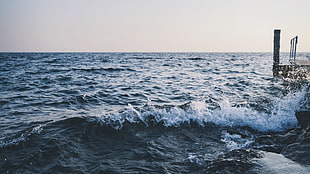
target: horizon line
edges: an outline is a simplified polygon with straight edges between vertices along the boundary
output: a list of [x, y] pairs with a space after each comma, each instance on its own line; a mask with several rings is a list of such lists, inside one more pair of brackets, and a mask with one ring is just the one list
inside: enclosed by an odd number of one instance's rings
[[[234, 51], [0, 51], [0, 53], [272, 53], [273, 51]], [[304, 52], [297, 52], [299, 53], [310, 53], [310, 51], [308, 52]], [[287, 51], [283, 51], [285, 52], [279, 52], [282, 53], [290, 53]]]

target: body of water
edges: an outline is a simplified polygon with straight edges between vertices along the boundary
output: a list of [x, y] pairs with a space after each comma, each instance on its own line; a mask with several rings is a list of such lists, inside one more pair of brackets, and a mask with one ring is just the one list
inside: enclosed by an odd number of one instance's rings
[[[286, 79], [274, 78], [272, 74], [272, 53], [266, 53], [0, 53], [0, 173], [222, 173], [254, 173], [287, 172], [308, 173], [310, 163], [309, 144], [309, 129], [299, 129], [295, 115], [296, 111], [309, 108], [309, 81], [293, 81]], [[304, 58], [309, 58], [310, 54], [304, 53]]]

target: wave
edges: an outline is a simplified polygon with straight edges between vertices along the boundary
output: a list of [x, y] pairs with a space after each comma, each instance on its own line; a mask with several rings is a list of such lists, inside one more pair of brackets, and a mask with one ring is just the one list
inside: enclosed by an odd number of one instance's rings
[[[227, 162], [233, 161], [230, 166], [232, 171], [239, 171], [238, 166], [244, 166], [242, 162], [229, 154], [239, 157], [248, 153], [246, 149], [262, 145], [256, 141], [256, 137], [269, 131], [280, 131], [298, 126], [294, 112], [307, 92], [307, 87], [299, 91], [290, 93], [283, 97], [276, 99], [271, 99], [270, 105], [271, 111], [267, 112], [262, 111], [249, 104], [235, 104], [226, 99], [219, 102], [217, 108], [210, 108], [206, 102], [194, 101], [177, 106], [173, 105], [158, 106], [149, 101], [142, 107], [134, 107], [130, 105], [119, 113], [103, 114], [96, 116], [74, 117], [61, 120], [31, 123], [28, 129], [0, 137], [0, 150], [4, 152], [1, 156], [3, 160], [0, 164], [0, 172], [16, 173], [121, 173], [125, 171], [134, 173], [145, 172], [163, 173], [167, 171], [174, 173], [181, 171], [185, 173], [208, 171], [218, 171], [222, 168], [227, 166]], [[249, 166], [253, 162], [252, 158], [245, 161]], [[308, 157], [303, 159], [308, 161]]]
[[[23, 131], [0, 137], [0, 148], [18, 144], [25, 141], [34, 134], [38, 134], [48, 126], [47, 130], [57, 129], [62, 130], [80, 128], [86, 125], [89, 128], [93, 129], [99, 126], [101, 130], [111, 132], [128, 131], [132, 129], [156, 129], [164, 131], [168, 128], [186, 129], [196, 127], [202, 129], [207, 129], [232, 128], [232, 129], [245, 127], [250, 128], [252, 132], [258, 131], [261, 132], [277, 132], [286, 130], [297, 127], [297, 120], [294, 113], [298, 109], [301, 102], [307, 94], [308, 91], [307, 86], [298, 91], [289, 93], [285, 96], [281, 98], [276, 98], [272, 99], [269, 106], [270, 110], [266, 112], [258, 106], [259, 110], [252, 104], [232, 104], [226, 99], [219, 102], [216, 108], [208, 106], [208, 103], [201, 101], [194, 101], [177, 106], [173, 105], [165, 105], [161, 106], [152, 104], [150, 100], [142, 107], [134, 107], [130, 104], [123, 110], [117, 113], [103, 114], [95, 116], [75, 117], [57, 121], [33, 125], [28, 129]], [[221, 141], [227, 144], [231, 150], [242, 147], [246, 147], [252, 142], [251, 137], [244, 139], [238, 134], [230, 133], [224, 131], [220, 133]], [[240, 141], [237, 145], [233, 143]]]
[[219, 107], [215, 109], [208, 107], [208, 104], [202, 101], [194, 101], [178, 106], [160, 106], [152, 105], [150, 100], [143, 108], [133, 107], [130, 103], [125, 110], [119, 113], [108, 114], [100, 115], [90, 120], [99, 122], [103, 124], [112, 126], [116, 129], [121, 129], [124, 122], [137, 123], [142, 123], [146, 126], [153, 125], [154, 123], [161, 124], [166, 127], [178, 127], [181, 125], [195, 123], [203, 127], [207, 125], [207, 123], [213, 123], [220, 126], [235, 127], [249, 127], [255, 130], [263, 132], [272, 131], [283, 131], [297, 126], [297, 120], [295, 116], [295, 111], [298, 110], [300, 104], [308, 92], [307, 87], [303, 87], [300, 91], [292, 92], [281, 98], [274, 98], [268, 107], [268, 112], [265, 112], [261, 109], [258, 110], [249, 103], [247, 104], [232, 104], [227, 98], [218, 103]]
[[40, 123], [39, 125], [32, 127], [23, 131], [18, 132], [3, 136], [4, 137], [0, 137], [0, 148], [6, 147], [9, 146], [17, 145], [24, 141], [28, 140], [29, 137], [34, 134], [39, 134], [43, 129], [42, 125]]
[[[249, 153], [239, 153], [239, 150], [249, 152], [253, 150], [241, 150], [248, 147], [254, 140], [235, 133], [240, 131], [235, 128], [224, 128], [211, 123], [206, 127], [201, 127], [193, 122], [190, 126], [186, 124], [178, 127], [166, 127], [161, 124], [150, 125], [146, 127], [144, 123], [132, 123], [128, 121], [124, 121], [122, 129], [116, 129], [108, 125], [104, 125], [97, 122], [90, 121], [88, 117], [81, 118], [77, 117], [71, 118], [54, 122], [40, 123], [33, 123], [34, 126], [24, 131], [0, 139], [0, 148], [4, 153], [0, 155], [3, 161], [0, 165], [0, 172], [17, 173], [68, 173], [101, 173], [122, 173], [121, 171], [131, 171], [134, 173], [149, 171], [156, 173], [163, 173], [164, 166], [170, 166], [169, 170], [173, 173], [180, 171], [187, 173], [195, 172], [200, 173], [207, 168], [210, 171], [215, 172], [208, 166], [214, 166], [216, 172], [227, 164], [220, 162], [231, 161], [238, 166], [240, 161], [233, 156], [229, 156], [229, 154], [235, 154], [236, 158]], [[231, 170], [239, 170], [233, 164]], [[252, 159], [249, 159], [245, 162], [252, 163]], [[132, 166], [140, 166], [138, 169]]]

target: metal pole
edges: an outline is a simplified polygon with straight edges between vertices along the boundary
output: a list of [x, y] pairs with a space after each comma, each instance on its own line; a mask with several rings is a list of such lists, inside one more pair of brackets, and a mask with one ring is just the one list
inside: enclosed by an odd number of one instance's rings
[[293, 39], [291, 39], [290, 42], [290, 53], [289, 60], [292, 64], [292, 59], [293, 55], [292, 57], [293, 45]]
[[276, 76], [278, 73], [278, 68], [280, 60], [279, 61], [280, 45], [280, 34], [281, 30], [279, 29], [275, 29], [274, 32], [274, 43], [273, 58], [273, 71]]
[[294, 54], [294, 63], [296, 59], [297, 43], [298, 41], [298, 36], [295, 37], [295, 41]]
[[292, 59], [293, 63], [295, 63], [294, 58], [294, 56], [295, 52], [294, 54], [295, 48], [295, 38], [293, 38], [292, 41]]

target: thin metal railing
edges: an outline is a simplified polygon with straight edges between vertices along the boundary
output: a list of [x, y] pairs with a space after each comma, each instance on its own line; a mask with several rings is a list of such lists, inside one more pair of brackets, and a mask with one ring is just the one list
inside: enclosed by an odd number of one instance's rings
[[291, 39], [290, 44], [290, 53], [289, 62], [292, 64], [296, 64], [296, 52], [297, 48], [298, 36], [295, 36], [295, 37]]

